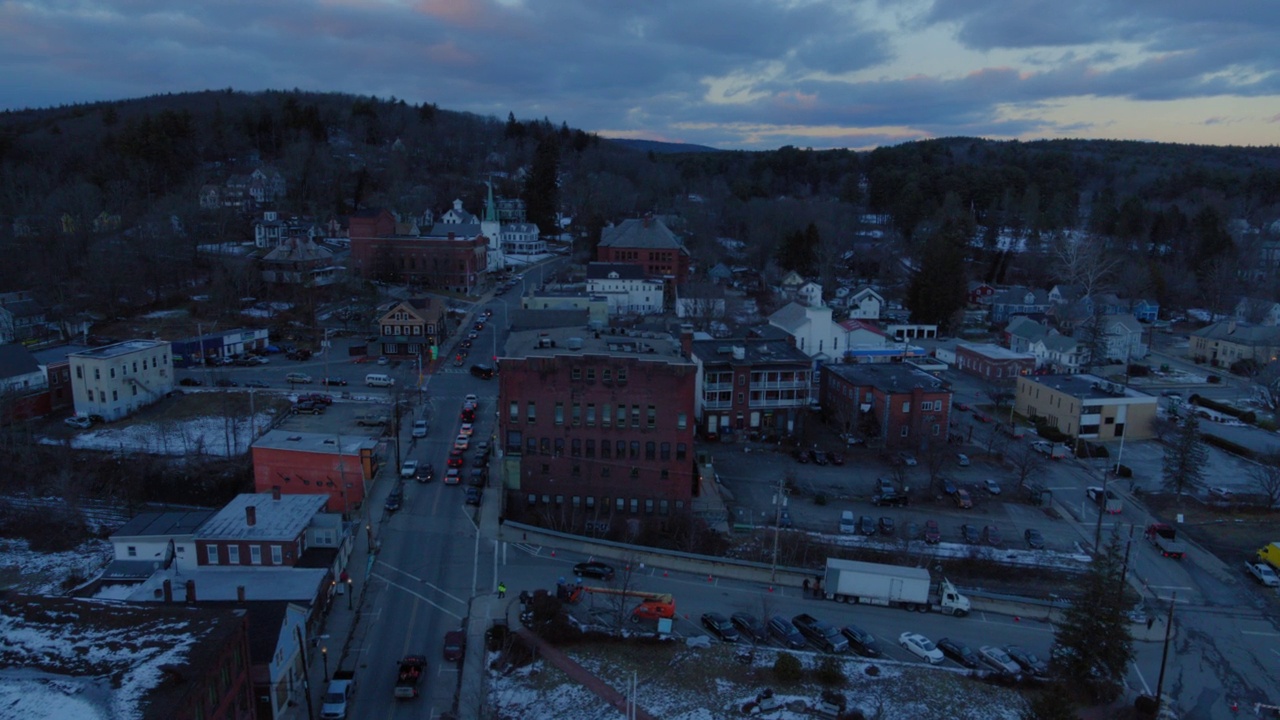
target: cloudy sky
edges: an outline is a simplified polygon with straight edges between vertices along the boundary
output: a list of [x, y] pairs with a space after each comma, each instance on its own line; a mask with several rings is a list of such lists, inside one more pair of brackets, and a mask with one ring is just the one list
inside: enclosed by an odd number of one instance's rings
[[442, 108], [506, 117], [543, 118], [606, 135], [698, 143], [724, 148], [767, 149], [780, 146], [864, 148], [922, 138], [959, 135], [1027, 139], [1069, 137], [1134, 139], [1213, 144], [1276, 144], [1280, 139], [1280, 0], [601, 0], [0, 0], [0, 108], [22, 108], [215, 88], [338, 91], [437, 103]]

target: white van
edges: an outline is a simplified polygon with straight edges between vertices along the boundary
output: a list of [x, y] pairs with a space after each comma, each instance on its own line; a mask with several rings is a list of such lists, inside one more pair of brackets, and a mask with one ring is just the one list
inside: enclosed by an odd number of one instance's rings
[[367, 386], [374, 387], [390, 387], [394, 386], [395, 382], [393, 378], [386, 374], [376, 373], [371, 373], [366, 375], [365, 382]]
[[839, 525], [839, 532], [842, 534], [856, 534], [856, 522], [852, 511], [843, 511], [840, 518]]

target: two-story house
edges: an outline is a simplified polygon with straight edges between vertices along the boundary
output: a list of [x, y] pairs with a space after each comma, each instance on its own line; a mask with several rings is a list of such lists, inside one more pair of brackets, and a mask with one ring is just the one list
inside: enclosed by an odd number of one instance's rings
[[1051, 372], [1061, 374], [1071, 374], [1080, 372], [1089, 358], [1089, 350], [1072, 337], [1053, 332], [1033, 343], [1028, 351], [1038, 358], [1040, 368], [1049, 368]]
[[1047, 313], [1051, 303], [1047, 292], [1038, 288], [1018, 287], [1011, 287], [993, 297], [991, 303], [991, 321], [999, 323], [1005, 322], [1017, 315], [1035, 315]]
[[822, 375], [820, 397], [823, 410], [841, 430], [864, 438], [871, 445], [891, 449], [918, 449], [930, 443], [945, 443], [947, 439], [952, 398], [952, 394], [940, 381], [928, 374], [903, 364], [845, 364], [824, 366]]
[[768, 434], [788, 434], [794, 431], [797, 418], [813, 401], [813, 360], [786, 339], [735, 338], [723, 340], [695, 340], [690, 343], [692, 360], [698, 365], [697, 403], [695, 413], [704, 436], [717, 437], [752, 431]]
[[309, 236], [286, 238], [267, 252], [259, 262], [263, 281], [272, 284], [283, 284], [301, 286], [318, 286], [329, 285], [341, 278], [345, 268], [335, 264], [333, 251], [317, 243]]
[[133, 517], [110, 536], [113, 552], [112, 561], [103, 572], [102, 585], [143, 581], [162, 568], [174, 567], [180, 571], [193, 569], [197, 564], [194, 541], [196, 531], [215, 514], [215, 510], [194, 510], [190, 511], [144, 512]]
[[1189, 354], [1194, 361], [1208, 363], [1215, 367], [1229, 368], [1239, 361], [1247, 360], [1255, 362], [1261, 366], [1275, 361], [1280, 354], [1280, 327], [1248, 325], [1233, 320], [1213, 323], [1190, 333]]
[[174, 389], [174, 374], [170, 343], [165, 341], [135, 339], [100, 347], [89, 348], [69, 355], [75, 411], [79, 415], [99, 415], [109, 421], [123, 418], [143, 407], [157, 402]]
[[885, 303], [883, 297], [875, 289], [868, 287], [863, 287], [852, 293], [846, 301], [849, 312], [849, 318], [856, 319], [878, 320]]
[[327, 547], [336, 547], [341, 541], [341, 528], [328, 523], [315, 527], [317, 517], [323, 514], [330, 496], [323, 494], [289, 494], [274, 493], [249, 493], [238, 495], [203, 523], [194, 535], [195, 557], [198, 566], [296, 566], [308, 548], [317, 543]]
[[1099, 319], [1102, 342], [1100, 344], [1106, 360], [1116, 362], [1131, 362], [1145, 358], [1148, 353], [1148, 346], [1144, 341], [1145, 327], [1131, 314], [1116, 314], [1106, 315]]
[[1275, 326], [1280, 325], [1280, 302], [1259, 298], [1241, 297], [1234, 310], [1235, 319], [1239, 322], [1262, 326]]
[[628, 263], [590, 262], [586, 268], [586, 287], [588, 295], [601, 296], [607, 299], [610, 316], [654, 314], [662, 312], [664, 305], [664, 284], [662, 280], [649, 278], [642, 267]]
[[421, 358], [426, 362], [438, 356], [438, 350], [448, 336], [446, 303], [437, 296], [419, 296], [401, 301], [384, 313], [378, 322], [379, 338], [367, 352], [372, 354], [409, 359]]

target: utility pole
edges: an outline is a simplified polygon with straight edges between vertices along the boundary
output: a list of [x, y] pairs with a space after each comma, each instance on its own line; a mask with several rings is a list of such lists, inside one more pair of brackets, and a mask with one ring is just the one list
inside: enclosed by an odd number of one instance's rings
[[1158, 716], [1161, 703], [1163, 683], [1164, 679], [1171, 633], [1174, 606], [1176, 603], [1176, 591], [1174, 591], [1171, 596], [1166, 623], [1166, 630], [1163, 648], [1161, 665], [1158, 679], [1156, 696], [1155, 700], [1156, 712]]
[[775, 499], [775, 524], [773, 536], [771, 583], [776, 583], [776, 577], [778, 557], [780, 526], [780, 519], [783, 500], [783, 495], [785, 478], [785, 474], [780, 474]]

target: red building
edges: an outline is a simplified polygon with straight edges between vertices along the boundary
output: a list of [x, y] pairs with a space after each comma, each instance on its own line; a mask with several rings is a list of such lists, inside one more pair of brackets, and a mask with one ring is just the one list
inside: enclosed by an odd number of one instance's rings
[[624, 263], [640, 265], [650, 277], [668, 279], [681, 286], [688, 280], [690, 265], [690, 253], [680, 240], [659, 220], [649, 215], [644, 218], [625, 220], [615, 226], [604, 229], [597, 250], [597, 261]]
[[487, 281], [487, 262], [489, 239], [479, 232], [479, 225], [437, 224], [424, 232], [416, 223], [400, 223], [387, 209], [372, 209], [358, 212], [350, 217], [348, 221], [352, 270], [362, 277], [394, 282], [402, 282], [419, 287], [444, 290], [468, 294], [477, 286]]
[[892, 449], [918, 449], [926, 443], [947, 441], [952, 394], [939, 380], [921, 371], [898, 364], [846, 364], [823, 366], [820, 395], [822, 408], [841, 430], [862, 436], [869, 443]]
[[686, 515], [696, 488], [693, 419], [696, 366], [680, 353], [679, 343], [667, 335], [643, 337], [586, 332], [577, 327], [512, 333], [500, 362], [499, 424], [505, 485], [511, 494], [509, 507], [516, 502], [530, 513], [556, 518], [575, 529], [608, 527], [614, 520], [632, 517]]
[[352, 513], [363, 501], [378, 466], [376, 456], [377, 441], [366, 436], [300, 432], [277, 429], [264, 433], [251, 447], [255, 491], [261, 493], [271, 492], [277, 488], [285, 494], [324, 494], [329, 497], [327, 508], [329, 512]]
[[991, 344], [958, 344], [955, 351], [956, 367], [963, 372], [991, 381], [1010, 381], [1019, 376], [1032, 374], [1036, 365], [1036, 357], [1029, 353], [1019, 352]]
[[295, 566], [310, 545], [308, 533], [317, 515], [323, 513], [327, 495], [289, 495], [275, 494], [240, 494], [202, 525], [193, 535], [198, 566]]

